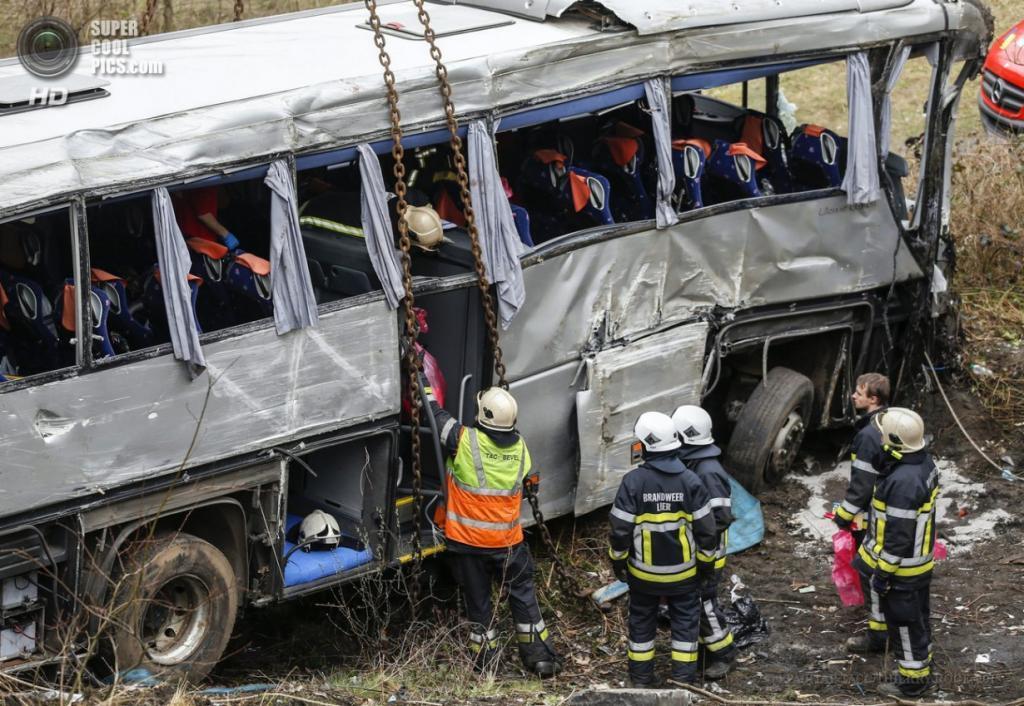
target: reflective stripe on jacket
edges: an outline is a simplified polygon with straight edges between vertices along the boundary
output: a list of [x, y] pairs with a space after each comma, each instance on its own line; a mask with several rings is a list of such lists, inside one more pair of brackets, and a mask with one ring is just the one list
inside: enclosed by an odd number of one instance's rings
[[474, 428], [461, 427], [455, 454], [446, 463], [447, 504], [439, 518], [448, 539], [472, 546], [486, 548], [504, 548], [516, 545], [523, 540], [520, 516], [523, 482], [531, 469], [530, 455], [524, 441], [520, 438], [512, 446], [500, 447], [486, 434]]
[[610, 521], [611, 529], [609, 555], [614, 560], [628, 559], [627, 567], [631, 589], [650, 593], [668, 595], [686, 590], [696, 577], [698, 561], [711, 570], [718, 541], [715, 522], [707, 490], [694, 473], [673, 454], [651, 457], [623, 478], [611, 511]]
[[922, 451], [901, 455], [890, 452], [897, 461], [890, 472], [876, 484], [870, 508], [867, 531], [854, 562], [856, 568], [864, 574], [880, 572], [899, 582], [918, 584], [928, 581], [934, 565], [933, 554], [936, 534], [935, 519], [935, 502], [939, 492], [938, 473], [928, 453]]

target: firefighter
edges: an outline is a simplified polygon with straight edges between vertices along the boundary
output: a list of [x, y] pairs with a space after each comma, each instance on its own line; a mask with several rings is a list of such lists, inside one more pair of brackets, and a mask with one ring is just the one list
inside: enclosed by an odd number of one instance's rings
[[520, 515], [524, 483], [536, 491], [540, 477], [532, 465], [527, 446], [516, 429], [517, 403], [511, 393], [497, 386], [478, 393], [476, 426], [465, 427], [437, 404], [425, 379], [421, 378], [448, 457], [445, 476], [445, 503], [435, 512], [435, 522], [443, 531], [453, 572], [463, 592], [470, 627], [469, 648], [475, 655], [474, 664], [478, 671], [488, 670], [496, 663], [498, 639], [491, 594], [493, 580], [497, 578], [502, 589], [507, 587], [520, 658], [526, 669], [543, 678], [558, 674], [562, 662], [554, 650], [535, 595], [533, 559], [523, 537]]
[[671, 417], [682, 445], [678, 455], [685, 465], [697, 475], [709, 493], [709, 500], [716, 526], [717, 546], [715, 550], [706, 554], [705, 559], [713, 563], [713, 570], [698, 587], [701, 607], [699, 643], [705, 647], [703, 677], [711, 680], [723, 678], [732, 669], [736, 651], [733, 634], [718, 603], [718, 588], [726, 562], [728, 528], [732, 522], [730, 477], [719, 461], [722, 452], [714, 443], [711, 418], [707, 411], [696, 405], [685, 405], [677, 408]]
[[[867, 510], [879, 475], [879, 469], [883, 461], [881, 434], [875, 421], [881, 412], [885, 410], [889, 400], [890, 384], [887, 376], [877, 373], [866, 373], [858, 377], [854, 392], [851, 396], [856, 411], [863, 413], [856, 423], [856, 432], [851, 447], [851, 473], [849, 485], [843, 502], [836, 508], [833, 519], [839, 529], [851, 529], [855, 516]], [[879, 597], [871, 589], [870, 582], [865, 580], [861, 584], [868, 612], [868, 628], [867, 633], [850, 637], [846, 642], [846, 650], [856, 653], [884, 652], [886, 645], [886, 624], [880, 608]], [[863, 540], [864, 533], [862, 528], [853, 532], [858, 544]]]
[[645, 412], [635, 421], [634, 430], [643, 462], [625, 475], [618, 490], [610, 515], [610, 555], [615, 575], [629, 584], [628, 666], [630, 681], [636, 687], [657, 687], [654, 671], [654, 646], [659, 606], [663, 599], [667, 602], [671, 621], [672, 678], [678, 682], [695, 683], [697, 676], [698, 642], [700, 615], [698, 586], [713, 570], [713, 561], [706, 560], [717, 547], [717, 532], [707, 491], [696, 475], [678, 458], [680, 444], [671, 418], [660, 412]]
[[887, 696], [919, 697], [933, 686], [929, 598], [931, 577], [934, 564], [933, 551], [936, 536], [935, 505], [939, 490], [936, 467], [925, 448], [924, 425], [919, 415], [909, 409], [893, 407], [876, 416], [874, 422], [880, 430], [885, 458], [872, 498], [865, 541], [861, 544], [853, 565], [870, 583], [878, 597], [887, 627], [889, 643], [897, 659], [898, 669], [894, 682], [881, 684], [879, 691]]

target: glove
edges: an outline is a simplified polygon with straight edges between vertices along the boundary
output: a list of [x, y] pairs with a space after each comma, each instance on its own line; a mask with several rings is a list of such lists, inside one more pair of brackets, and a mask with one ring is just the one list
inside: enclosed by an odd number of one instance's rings
[[872, 591], [873, 591], [880, 596], [883, 596], [887, 594], [891, 587], [889, 577], [881, 573], [877, 572], [872, 575], [870, 583]]
[[240, 246], [240, 242], [235, 235], [228, 231], [221, 239], [224, 245], [232, 252], [238, 250]]
[[619, 560], [612, 560], [612, 567], [615, 577], [619, 580], [624, 582], [628, 579], [627, 560], [625, 559], [621, 559]]
[[699, 596], [702, 601], [714, 599], [717, 595], [717, 586], [714, 581], [706, 579], [699, 584], [698, 592]]
[[836, 512], [833, 516], [833, 521], [840, 530], [849, 530], [852, 525], [852, 520], [847, 520], [843, 518]]

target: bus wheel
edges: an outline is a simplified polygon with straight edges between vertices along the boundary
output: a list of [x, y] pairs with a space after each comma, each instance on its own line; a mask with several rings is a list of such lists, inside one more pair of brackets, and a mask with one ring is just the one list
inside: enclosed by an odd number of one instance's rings
[[174, 533], [134, 543], [129, 549], [114, 592], [111, 616], [113, 627], [111, 639], [116, 667], [119, 671], [140, 667], [165, 678], [195, 680], [203, 678], [219, 660], [231, 635], [238, 607], [236, 580], [231, 564], [221, 551], [208, 542], [186, 533]]
[[784, 367], [776, 367], [769, 371], [768, 375], [754, 390], [740, 411], [728, 446], [726, 469], [751, 493], [756, 494], [767, 485], [777, 482], [788, 472], [798, 452], [808, 426], [814, 397], [813, 385], [806, 376]]

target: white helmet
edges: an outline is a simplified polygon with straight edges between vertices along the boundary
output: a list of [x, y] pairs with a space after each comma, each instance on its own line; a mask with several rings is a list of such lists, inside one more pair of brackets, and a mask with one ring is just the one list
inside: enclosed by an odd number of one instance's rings
[[518, 408], [515, 398], [506, 390], [500, 387], [492, 387], [477, 393], [477, 422], [484, 428], [496, 431], [513, 431], [516, 425]]
[[310, 551], [314, 546], [328, 548], [333, 548], [339, 545], [341, 537], [340, 528], [336, 518], [321, 510], [315, 510], [304, 518], [301, 524], [298, 539], [303, 551]]
[[707, 411], [697, 405], [682, 405], [676, 409], [671, 418], [681, 441], [686, 445], [699, 446], [714, 444], [712, 433], [712, 420]]
[[675, 425], [669, 416], [660, 412], [645, 412], [639, 416], [634, 426], [634, 434], [647, 452], [661, 452], [674, 450], [680, 448], [681, 444], [677, 436]]
[[411, 243], [421, 249], [431, 251], [437, 249], [443, 241], [443, 225], [440, 217], [434, 208], [430, 205], [422, 206], [410, 206], [406, 208], [404, 217]]
[[910, 409], [898, 407], [891, 407], [875, 415], [874, 420], [881, 433], [882, 443], [899, 452], [913, 452], [921, 450], [925, 445], [923, 420], [917, 413]]

